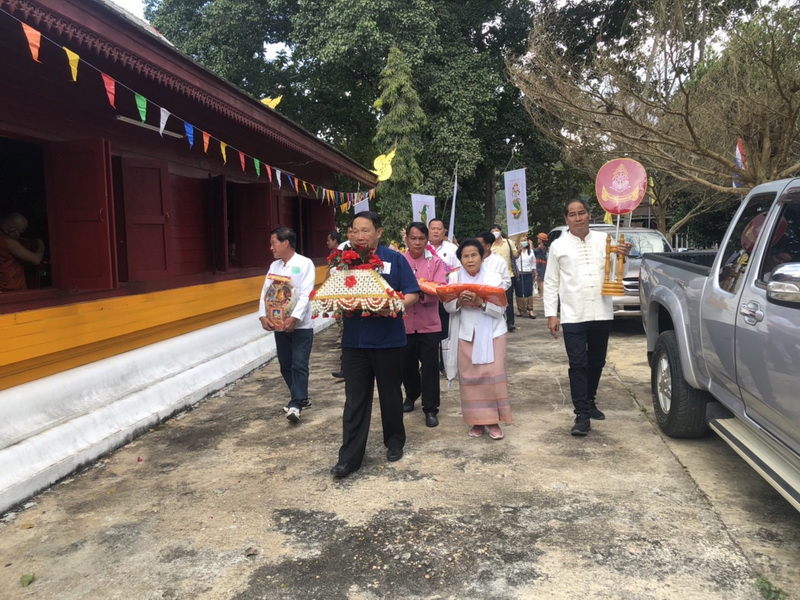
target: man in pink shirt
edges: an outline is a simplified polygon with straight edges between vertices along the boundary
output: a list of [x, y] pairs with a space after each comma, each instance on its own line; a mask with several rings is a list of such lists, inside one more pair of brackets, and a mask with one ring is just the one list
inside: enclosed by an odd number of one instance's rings
[[[406, 396], [404, 407], [405, 412], [413, 412], [415, 402], [421, 396], [426, 425], [434, 428], [439, 424], [437, 415], [440, 403], [439, 359], [439, 347], [441, 327], [438, 296], [421, 293], [417, 303], [406, 309], [405, 324], [407, 342], [404, 355], [403, 380]], [[418, 281], [423, 280], [445, 285], [447, 268], [443, 260], [428, 249], [428, 228], [423, 222], [412, 222], [406, 230], [407, 251], [404, 255], [411, 267]]]

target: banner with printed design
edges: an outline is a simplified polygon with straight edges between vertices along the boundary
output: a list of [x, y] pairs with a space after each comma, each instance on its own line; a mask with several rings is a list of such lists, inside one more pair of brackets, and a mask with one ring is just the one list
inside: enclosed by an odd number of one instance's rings
[[507, 221], [507, 237], [519, 234], [527, 234], [528, 228], [526, 177], [525, 168], [504, 172]]
[[370, 211], [369, 203], [369, 199], [367, 198], [358, 202], [353, 205], [354, 209], [354, 214], [358, 214], [359, 212], [366, 211]]
[[412, 210], [412, 220], [422, 222], [427, 226], [430, 220], [436, 217], [435, 208], [435, 196], [416, 194], [411, 194]]

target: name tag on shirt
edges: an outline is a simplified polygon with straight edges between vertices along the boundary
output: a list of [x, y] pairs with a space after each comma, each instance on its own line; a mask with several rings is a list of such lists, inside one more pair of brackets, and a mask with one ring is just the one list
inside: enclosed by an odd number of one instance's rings
[[382, 274], [387, 275], [391, 273], [391, 263], [385, 262], [383, 264]]

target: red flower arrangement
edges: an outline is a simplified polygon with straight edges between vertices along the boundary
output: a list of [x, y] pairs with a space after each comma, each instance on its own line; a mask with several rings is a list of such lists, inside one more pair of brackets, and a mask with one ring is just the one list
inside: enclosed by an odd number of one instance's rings
[[383, 269], [383, 263], [380, 258], [376, 255], [373, 249], [353, 244], [347, 246], [342, 250], [336, 249], [328, 256], [327, 261], [330, 266], [336, 270], [374, 270], [380, 273]]

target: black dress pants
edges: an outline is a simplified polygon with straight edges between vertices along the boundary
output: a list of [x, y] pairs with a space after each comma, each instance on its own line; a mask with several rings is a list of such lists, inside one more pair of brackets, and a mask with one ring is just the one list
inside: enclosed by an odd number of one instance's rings
[[571, 396], [575, 414], [587, 414], [594, 403], [600, 379], [605, 362], [612, 320], [603, 321], [589, 321], [578, 323], [561, 323], [565, 346], [569, 361], [569, 375]]
[[343, 348], [343, 367], [346, 397], [343, 415], [343, 442], [339, 452], [339, 463], [347, 463], [352, 470], [360, 467], [365, 453], [371, 418], [375, 383], [377, 382], [383, 432], [384, 444], [387, 448], [403, 448], [406, 439], [403, 421], [402, 370], [404, 347], [383, 349]]
[[417, 333], [407, 334], [407, 343], [404, 354], [403, 377], [403, 385], [407, 398], [411, 401], [415, 401], [421, 396], [424, 413], [438, 413], [440, 402], [439, 354], [440, 332], [432, 333]]

